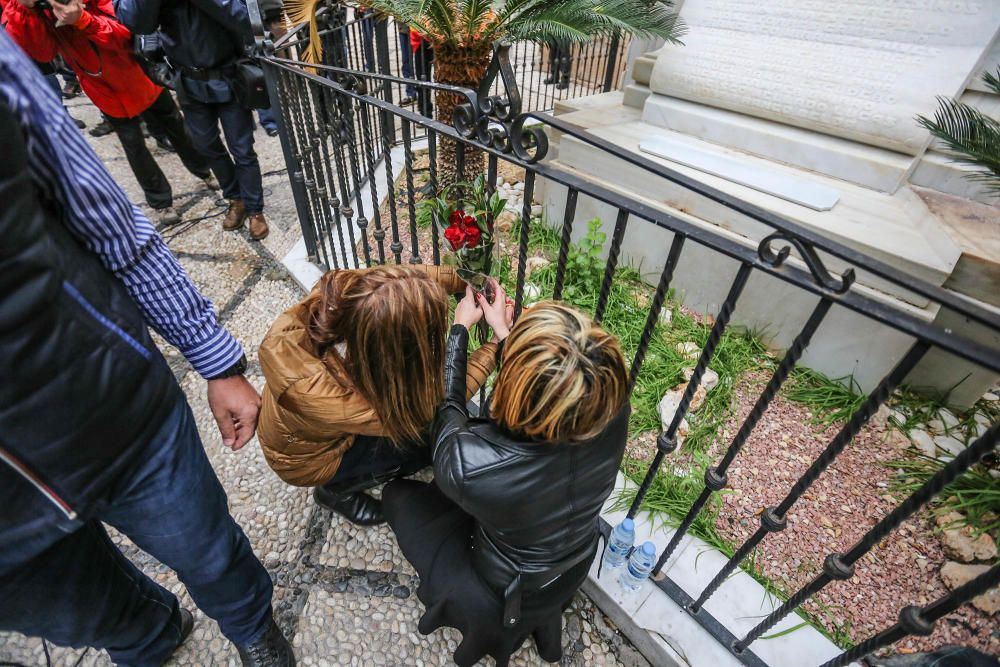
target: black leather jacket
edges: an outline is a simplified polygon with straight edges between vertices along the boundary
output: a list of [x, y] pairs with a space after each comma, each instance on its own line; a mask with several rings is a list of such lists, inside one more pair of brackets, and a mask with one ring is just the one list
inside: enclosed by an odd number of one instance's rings
[[468, 330], [458, 324], [452, 328], [447, 347], [445, 382], [446, 398], [435, 419], [432, 429], [433, 458], [436, 481], [444, 493], [478, 521], [473, 537], [475, 570], [496, 590], [502, 593], [518, 572], [540, 574], [557, 569], [561, 563], [575, 563], [592, 552], [597, 542], [599, 511], [613, 489], [626, 444], [629, 410], [627, 403], [602, 434], [587, 442], [568, 444], [518, 440], [487, 419], [470, 419], [465, 403]]

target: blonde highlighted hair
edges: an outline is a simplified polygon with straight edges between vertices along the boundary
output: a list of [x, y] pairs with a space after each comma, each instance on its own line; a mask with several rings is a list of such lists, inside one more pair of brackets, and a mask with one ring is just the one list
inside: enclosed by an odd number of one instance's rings
[[490, 416], [512, 434], [545, 442], [576, 442], [588, 440], [600, 434], [621, 408], [626, 397], [627, 376], [624, 359], [618, 340], [581, 312], [560, 302], [548, 301], [536, 305], [522, 315], [505, 341], [501, 369], [494, 386]]
[[447, 331], [448, 298], [445, 289], [424, 273], [405, 266], [379, 266], [365, 270], [343, 270], [328, 273], [322, 280], [317, 291], [303, 303], [303, 316], [313, 353], [323, 360], [334, 375], [353, 386], [370, 404], [381, 421], [385, 434], [397, 445], [422, 439], [444, 394], [443, 371]]

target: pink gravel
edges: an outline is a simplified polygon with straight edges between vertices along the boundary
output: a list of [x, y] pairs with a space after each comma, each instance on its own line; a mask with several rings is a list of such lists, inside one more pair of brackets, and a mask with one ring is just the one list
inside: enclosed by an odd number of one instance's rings
[[[882, 464], [906, 455], [887, 440], [886, 426], [869, 423], [791, 509], [786, 530], [765, 539], [757, 562], [766, 577], [790, 594], [816, 576], [827, 553], [845, 551], [904, 498], [893, 497], [887, 488], [894, 472]], [[908, 604], [925, 604], [948, 592], [938, 573], [946, 558], [928, 511], [922, 509], [858, 562], [854, 578], [830, 584], [803, 607], [831, 631], [858, 642], [896, 622], [899, 609]], [[722, 534], [734, 543], [740, 544], [760, 526], [758, 516], [763, 507], [777, 504], [839, 430], [840, 423], [827, 428], [809, 423], [813, 416], [808, 408], [778, 396], [753, 432], [729, 473], [731, 492], [723, 495], [723, 507], [716, 524]], [[968, 605], [939, 621], [932, 636], [905, 639], [895, 645], [896, 652], [912, 652], [952, 644], [969, 645], [989, 653], [1000, 654], [1000, 623]], [[736, 411], [727, 423], [713, 455], [718, 456], [729, 444], [769, 376], [763, 373], [749, 375], [735, 388]]]

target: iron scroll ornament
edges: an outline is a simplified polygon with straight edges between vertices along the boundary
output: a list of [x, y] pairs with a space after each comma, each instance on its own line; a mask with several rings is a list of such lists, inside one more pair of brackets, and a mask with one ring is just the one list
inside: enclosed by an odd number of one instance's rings
[[[453, 117], [453, 125], [460, 135], [506, 154], [511, 153], [524, 162], [535, 163], [544, 157], [548, 149], [548, 139], [542, 127], [525, 127], [528, 116], [521, 113], [522, 101], [510, 60], [510, 43], [501, 41], [493, 44], [493, 56], [476, 94], [467, 96], [470, 101], [456, 106]], [[489, 94], [499, 75], [503, 92], [497, 95]]]
[[[815, 281], [824, 288], [837, 294], [844, 294], [849, 290], [856, 278], [854, 268], [848, 268], [839, 276], [834, 275], [827, 268], [812, 245], [787, 233], [778, 231], [768, 236], [761, 241], [758, 247], [758, 255], [762, 261], [776, 268], [781, 266], [791, 253], [791, 246], [794, 246], [807, 266]], [[782, 241], [787, 243], [776, 252], [771, 245], [776, 241]]]

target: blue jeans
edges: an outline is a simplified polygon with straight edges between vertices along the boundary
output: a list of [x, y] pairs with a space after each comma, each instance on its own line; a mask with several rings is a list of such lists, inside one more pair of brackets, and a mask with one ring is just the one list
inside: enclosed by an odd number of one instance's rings
[[264, 109], [257, 109], [257, 115], [261, 126], [265, 128], [265, 130], [276, 130], [278, 127], [274, 112], [271, 107]]
[[[0, 628], [43, 637], [62, 646], [105, 648], [117, 665], [160, 665], [178, 645], [180, 626], [179, 606], [176, 597], [143, 574], [114, 546], [100, 522], [111, 524], [145, 551], [178, 573], [198, 607], [218, 622], [224, 635], [238, 645], [256, 640], [270, 627], [272, 584], [268, 574], [253, 552], [245, 535], [229, 514], [226, 496], [206, 456], [190, 408], [181, 396], [171, 416], [148, 445], [135, 471], [117, 484], [110, 499], [96, 510], [96, 516], [68, 535], [51, 525], [52, 545], [0, 575]], [[0, 535], [4, 549], [29, 548], [27, 544], [9, 543]]]
[[[260, 165], [254, 149], [254, 123], [251, 111], [241, 106], [234, 99], [227, 102], [200, 102], [189, 95], [182, 105], [186, 123], [194, 145], [207, 160], [221, 187], [225, 198], [242, 200], [249, 214], [263, 212], [263, 189]], [[226, 141], [223, 145], [219, 130], [220, 123]]]
[[[401, 60], [401, 76], [408, 79], [414, 79], [413, 64], [413, 55], [410, 42], [409, 30], [406, 33], [398, 32], [398, 36]], [[417, 91], [415, 86], [408, 84], [406, 87], [406, 96], [414, 98], [417, 96]]]

